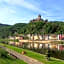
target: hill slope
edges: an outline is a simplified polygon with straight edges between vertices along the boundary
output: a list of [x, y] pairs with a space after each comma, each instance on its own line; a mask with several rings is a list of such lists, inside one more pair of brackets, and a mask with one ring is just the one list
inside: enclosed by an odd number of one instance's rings
[[38, 22], [32, 22], [27, 24], [25, 23], [18, 23], [14, 25], [12, 25], [0, 24], [0, 37], [4, 38], [9, 36], [10, 35], [14, 35], [15, 32], [19, 34], [57, 34], [64, 33], [64, 22], [46, 22], [40, 21]]

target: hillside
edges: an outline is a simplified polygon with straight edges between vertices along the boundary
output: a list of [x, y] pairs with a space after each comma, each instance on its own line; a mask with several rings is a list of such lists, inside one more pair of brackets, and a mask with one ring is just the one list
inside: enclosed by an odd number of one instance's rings
[[14, 34], [16, 32], [18, 33], [23, 30], [21, 29], [27, 24], [23, 23], [18, 23], [14, 25], [1, 24], [0, 25], [0, 38], [5, 38], [9, 36]]
[[0, 22], [0, 26], [11, 26], [6, 24], [1, 24]]
[[22, 34], [20, 33], [25, 34], [57, 34], [64, 33], [64, 22], [60, 22], [56, 21], [52, 22], [47, 22], [40, 21], [36, 22], [31, 22], [27, 24], [25, 23], [18, 23], [14, 25], [10, 25], [12, 26], [4, 24], [0, 24], [0, 38], [4, 38], [10, 36], [10, 35], [14, 35], [15, 32], [19, 34]]
[[0, 38], [3, 38], [8, 37], [9, 33], [8, 34], [9, 30], [8, 31], [9, 27], [11, 27], [11, 25], [4, 24], [0, 24]]
[[40, 21], [38, 22], [33, 22], [28, 24], [23, 28], [21, 32], [25, 34], [30, 34], [28, 33], [35, 34], [57, 34], [64, 33], [64, 22], [46, 22]]

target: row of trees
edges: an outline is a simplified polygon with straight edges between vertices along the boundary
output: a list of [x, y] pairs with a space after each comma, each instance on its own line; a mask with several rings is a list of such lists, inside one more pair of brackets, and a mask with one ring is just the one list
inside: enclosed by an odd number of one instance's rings
[[9, 36], [10, 35], [14, 35], [15, 31], [17, 34], [43, 34], [41, 35], [46, 34], [57, 34], [64, 33], [64, 22], [57, 22], [59, 21], [49, 22], [40, 21], [38, 22], [32, 22], [27, 24], [25, 23], [18, 23], [14, 25], [1, 25], [0, 28], [0, 38], [4, 38]]
[[48, 23], [41, 21], [39, 22], [35, 22], [27, 24], [26, 26], [22, 28], [21, 33], [27, 34], [31, 33], [29, 34], [57, 34], [64, 33], [64, 22], [56, 22], [58, 21], [54, 22], [46, 22]]

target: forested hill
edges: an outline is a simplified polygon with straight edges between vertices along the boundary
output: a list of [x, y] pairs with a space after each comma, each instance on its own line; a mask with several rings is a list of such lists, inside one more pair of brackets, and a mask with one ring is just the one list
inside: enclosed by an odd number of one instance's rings
[[0, 24], [0, 38], [3, 38], [8, 37], [9, 33], [8, 35], [9, 30], [9, 27], [11, 27], [11, 25], [4, 24]]
[[57, 34], [64, 33], [64, 22], [57, 22], [59, 21], [53, 22], [45, 22], [41, 21], [39, 22], [34, 22], [30, 23], [23, 27], [23, 30], [22, 28], [21, 33], [27, 34], [31, 33], [29, 34]]
[[1, 24], [0, 22], [0, 26], [11, 26], [7, 24]]
[[14, 25], [7, 25], [3, 24], [5, 25], [1, 24], [0, 25], [0, 38], [4, 38], [10, 36], [10, 35], [14, 35], [15, 33], [15, 32], [19, 34], [30, 34], [28, 33], [33, 34], [57, 34], [64, 33], [64, 22], [56, 22], [58, 21], [54, 22], [46, 22], [40, 21], [38, 22], [32, 22], [27, 24], [25, 23], [18, 23]]
[[11, 35], [14, 35], [15, 32], [20, 33], [18, 32], [22, 31], [23, 26], [27, 25], [24, 23], [18, 23], [14, 25], [1, 24], [0, 25], [0, 38], [5, 38]]

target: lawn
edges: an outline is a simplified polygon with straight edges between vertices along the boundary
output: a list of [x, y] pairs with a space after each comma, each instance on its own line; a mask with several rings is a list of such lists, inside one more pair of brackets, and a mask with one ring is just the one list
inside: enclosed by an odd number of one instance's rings
[[8, 54], [8, 52], [1, 48], [0, 49], [0, 64], [28, 64], [26, 63], [22, 60], [17, 59], [14, 57]]
[[[26, 51], [26, 54], [25, 55], [35, 59], [45, 64], [64, 64], [64, 61], [59, 59], [53, 58], [51, 56], [51, 60], [49, 61], [47, 60], [45, 55], [34, 52], [29, 50], [16, 47], [8, 45], [5, 45], [3, 46], [7, 46], [6, 47], [18, 52], [19, 53], [23, 52], [21, 51]], [[0, 44], [1, 45], [2, 45], [4, 44]]]
[[0, 58], [0, 64], [28, 64], [23, 61], [18, 59], [6, 58]]

